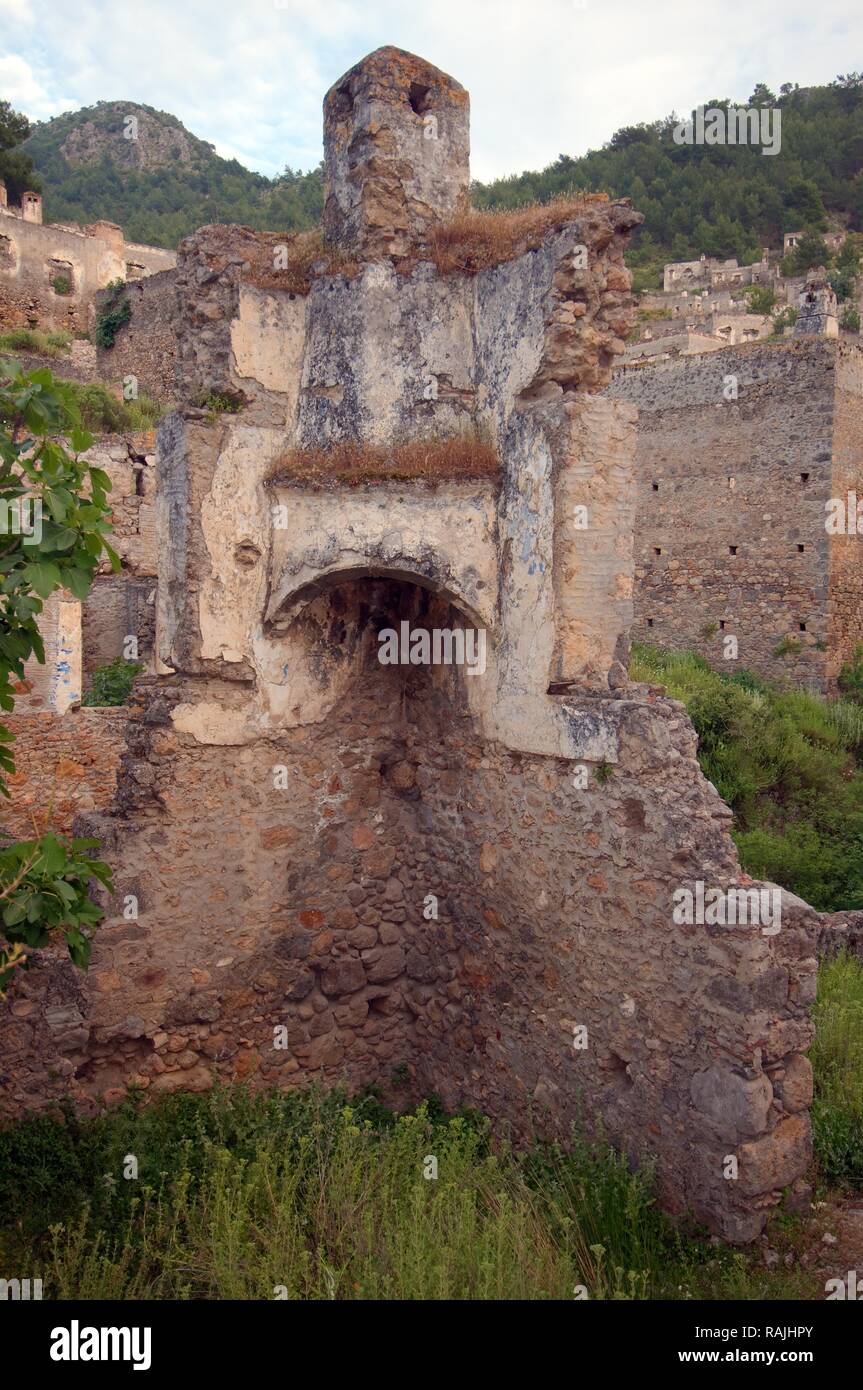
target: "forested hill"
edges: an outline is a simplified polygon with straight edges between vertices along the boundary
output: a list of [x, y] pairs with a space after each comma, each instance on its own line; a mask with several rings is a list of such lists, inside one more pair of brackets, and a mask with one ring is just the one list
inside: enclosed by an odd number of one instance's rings
[[[322, 179], [319, 169], [306, 174], [290, 170], [271, 180], [217, 154], [212, 145], [190, 134], [175, 116], [131, 102], [102, 102], [36, 125], [20, 149], [32, 158], [44, 195], [44, 220], [89, 223], [102, 217], [121, 224], [129, 240], [175, 248], [180, 239], [198, 227], [213, 222], [233, 222], [269, 230], [307, 229], [319, 223], [322, 212]], [[130, 116], [137, 122], [136, 128], [129, 125]]]
[[[863, 228], [863, 76], [854, 72], [825, 87], [798, 88], [785, 84], [777, 96], [761, 85], [743, 105], [778, 106], [781, 111], [781, 151], [767, 156], [754, 146], [677, 145], [672, 138], [677, 118], [619, 129], [605, 147], [578, 158], [562, 155], [545, 169], [473, 186], [473, 201], [480, 206], [511, 207], [581, 188], [630, 197], [647, 218], [633, 259], [644, 264], [708, 254], [754, 260], [763, 245], [779, 246], [782, 232], [804, 226], [823, 228], [828, 221], [858, 229]], [[90, 222], [102, 216], [122, 224], [129, 238], [171, 247], [195, 227], [211, 221], [237, 222], [269, 230], [305, 229], [319, 221], [322, 203], [321, 172], [288, 171], [272, 181], [216, 154], [212, 146], [191, 135], [174, 116], [131, 103], [104, 102], [38, 125], [21, 148], [32, 157], [44, 189], [46, 219]], [[137, 142], [123, 136], [130, 114], [138, 119]], [[727, 101], [709, 100], [705, 107], [728, 106]]]
[[[629, 197], [646, 218], [633, 259], [642, 262], [692, 259], [702, 253], [748, 261], [758, 258], [761, 246], [781, 246], [781, 233], [809, 226], [823, 231], [829, 222], [859, 230], [863, 227], [863, 74], [852, 73], [827, 86], [804, 89], [784, 84], [778, 97], [761, 84], [745, 104], [781, 109], [781, 150], [775, 155], [763, 155], [757, 146], [675, 144], [673, 133], [679, 117], [619, 129], [606, 146], [575, 160], [564, 154], [545, 169], [474, 187], [474, 202], [480, 206], [511, 207], [527, 201], [542, 201], [577, 188]], [[704, 107], [728, 107], [728, 101], [705, 100]]]

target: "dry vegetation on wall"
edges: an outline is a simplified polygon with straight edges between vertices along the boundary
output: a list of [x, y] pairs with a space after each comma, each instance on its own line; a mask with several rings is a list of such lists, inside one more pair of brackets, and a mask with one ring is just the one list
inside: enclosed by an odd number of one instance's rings
[[[423, 258], [432, 260], [440, 274], [475, 274], [514, 259], [539, 246], [548, 234], [588, 213], [592, 207], [610, 204], [607, 193], [560, 197], [544, 205], [534, 204], [507, 211], [473, 209], [433, 229], [426, 244], [397, 262], [399, 272], [408, 274]], [[325, 275], [343, 275], [351, 279], [363, 269], [360, 262], [345, 257], [338, 249], [325, 243], [322, 228], [296, 233], [256, 232], [236, 227], [207, 229], [210, 234], [230, 232], [230, 257], [243, 254], [242, 281], [257, 288], [307, 295], [315, 278]], [[225, 259], [209, 250], [215, 269]]]
[[276, 461], [271, 481], [318, 485], [356, 485], [393, 481], [420, 480], [427, 483], [483, 479], [498, 480], [501, 469], [500, 458], [490, 442], [468, 435], [461, 435], [442, 440], [415, 440], [385, 448], [348, 440], [328, 448], [291, 450]]
[[429, 238], [429, 253], [441, 275], [456, 272], [474, 274], [514, 259], [539, 246], [548, 234], [584, 215], [592, 205], [609, 203], [608, 194], [599, 193], [577, 197], [562, 197], [544, 205], [534, 204], [508, 211], [470, 209], [467, 213], [433, 229]]

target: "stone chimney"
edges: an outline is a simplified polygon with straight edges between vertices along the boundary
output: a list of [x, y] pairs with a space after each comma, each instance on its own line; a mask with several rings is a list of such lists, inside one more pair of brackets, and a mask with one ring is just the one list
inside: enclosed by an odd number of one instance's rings
[[798, 317], [794, 326], [794, 335], [818, 335], [830, 337], [838, 337], [838, 308], [836, 295], [828, 280], [825, 268], [819, 267], [809, 271], [807, 278], [798, 298]]
[[469, 185], [469, 96], [462, 86], [426, 61], [394, 47], [382, 47], [363, 59], [331, 88], [324, 101], [325, 191], [324, 229], [327, 240], [358, 259], [373, 260], [392, 255], [403, 255], [437, 224], [467, 210]]
[[87, 227], [87, 234], [104, 242], [122, 258], [125, 251], [124, 231], [118, 224], [105, 220], [99, 220]]
[[41, 225], [42, 223], [42, 196], [34, 191], [24, 191], [21, 198], [22, 220]]

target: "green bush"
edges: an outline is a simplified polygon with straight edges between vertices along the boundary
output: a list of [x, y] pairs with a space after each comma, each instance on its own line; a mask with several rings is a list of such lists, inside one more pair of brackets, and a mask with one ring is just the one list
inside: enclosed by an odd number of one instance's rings
[[202, 395], [199, 400], [199, 407], [207, 410], [210, 416], [214, 421], [220, 415], [225, 413], [232, 414], [238, 413], [242, 410], [244, 402], [240, 397], [225, 393], [209, 392]]
[[66, 356], [69, 344], [72, 340], [70, 334], [65, 332], [54, 332], [47, 334], [38, 330], [26, 329], [16, 329], [0, 335], [0, 354], [7, 352], [12, 353], [24, 352], [44, 356], [55, 357]]
[[819, 976], [818, 995], [814, 1013], [815, 1039], [810, 1055], [815, 1075], [815, 1095], [812, 1110], [813, 1137], [821, 1176], [828, 1181], [863, 1188], [863, 963], [857, 958], [843, 954], [822, 966]]
[[120, 657], [110, 663], [99, 667], [93, 672], [90, 689], [83, 698], [82, 705], [90, 707], [117, 706], [125, 705], [133, 687], [135, 676], [145, 668], [141, 662], [132, 662]]
[[734, 811], [734, 835], [745, 871], [773, 881], [805, 898], [821, 911], [863, 908], [863, 725], [856, 706], [848, 700], [830, 702], [800, 690], [781, 691], [741, 670], [731, 677], [712, 670], [706, 661], [693, 655], [635, 645], [631, 668], [633, 679], [664, 683], [673, 696], [685, 702], [699, 737], [698, 754], [702, 769]]
[[746, 291], [746, 297], [749, 313], [763, 315], [771, 314], [776, 304], [776, 293], [770, 286], [752, 285]]
[[119, 400], [101, 383], [69, 383], [71, 395], [83, 426], [94, 433], [125, 433], [152, 429], [162, 415], [162, 406], [143, 393], [135, 400]]
[[[0, 499], [7, 515], [25, 493], [34, 498], [43, 520], [31, 546], [20, 528], [9, 528], [2, 547], [3, 601], [0, 605], [0, 710], [12, 711], [28, 659], [45, 662], [45, 653], [39, 622], [44, 600], [60, 589], [68, 589], [79, 601], [86, 598], [103, 554], [117, 571], [121, 565], [106, 536], [111, 531], [107, 494], [112, 484], [107, 474], [84, 459], [93, 437], [79, 426], [67, 387], [43, 367], [26, 373], [15, 361], [0, 361]], [[50, 827], [51, 809], [30, 816], [37, 837], [24, 843], [3, 844], [0, 861], [0, 999], [16, 975], [37, 963], [39, 947], [64, 943], [75, 965], [87, 967], [93, 931], [105, 914], [89, 897], [88, 888], [93, 877], [110, 886], [110, 869], [84, 852], [98, 843], [55, 835]], [[14, 732], [0, 724], [0, 795], [11, 795], [7, 780], [15, 771]]]
[[851, 660], [843, 664], [838, 679], [839, 690], [851, 701], [863, 705], [863, 644], [858, 644]]
[[[293, 1300], [571, 1300], [581, 1284], [592, 1299], [778, 1297], [801, 1291], [799, 1273], [766, 1271], [754, 1258], [683, 1235], [655, 1208], [650, 1171], [635, 1172], [603, 1143], [542, 1146], [517, 1154], [477, 1114], [443, 1115], [435, 1101], [395, 1116], [369, 1094], [348, 1102], [340, 1092], [249, 1093], [237, 1087], [161, 1098], [144, 1109], [134, 1097], [99, 1119], [31, 1117], [0, 1133], [0, 1255], [8, 1268], [25, 1258], [43, 1272], [46, 1298], [271, 1299], [279, 1287]], [[138, 1179], [124, 1178], [127, 1154], [138, 1159]], [[437, 1177], [424, 1177], [428, 1155], [437, 1159]]]
[[56, 294], [63, 296], [70, 296], [73, 292], [73, 285], [67, 277], [63, 276], [56, 276], [51, 281], [51, 285]]
[[772, 337], [778, 337], [783, 336], [784, 330], [788, 327], [793, 327], [797, 320], [798, 316], [798, 309], [789, 306], [774, 316], [771, 334]]
[[101, 303], [96, 317], [95, 336], [96, 345], [107, 350], [113, 347], [117, 333], [122, 326], [131, 320], [131, 305], [125, 293], [126, 287], [124, 280], [119, 279], [109, 283], [105, 290], [105, 296]]

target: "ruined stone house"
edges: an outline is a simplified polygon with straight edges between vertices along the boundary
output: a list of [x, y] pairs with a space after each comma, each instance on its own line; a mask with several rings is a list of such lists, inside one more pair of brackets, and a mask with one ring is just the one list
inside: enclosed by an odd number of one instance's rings
[[42, 198], [38, 193], [24, 192], [20, 208], [7, 203], [5, 184], [0, 179], [0, 321], [6, 329], [36, 328], [87, 333], [93, 327], [95, 299], [99, 290], [116, 280], [135, 281], [172, 269], [177, 259], [173, 251], [125, 241], [122, 227], [102, 219], [89, 226], [42, 222]]
[[856, 503], [863, 498], [863, 353], [859, 339], [823, 336], [825, 291], [812, 281], [808, 293], [814, 295], [805, 333], [776, 341], [747, 344], [666, 362], [627, 366], [615, 372], [608, 396], [638, 409], [638, 502], [636, 515], [634, 637], [641, 641], [698, 653], [727, 674], [745, 667], [770, 680], [835, 694], [838, 674], [863, 640], [863, 573]]
[[[627, 679], [634, 574], [635, 409], [602, 392], [634, 317], [623, 253], [638, 213], [603, 196], [494, 224], [468, 215], [468, 93], [422, 59], [386, 47], [350, 70], [325, 97], [326, 239], [321, 245], [228, 227], [205, 228], [182, 245], [175, 284], [179, 407], [160, 427], [156, 470], [157, 674], [143, 684], [124, 731], [115, 711], [22, 714], [32, 746], [75, 765], [65, 809], [100, 837], [118, 884], [87, 975], [57, 957], [22, 978], [2, 1020], [2, 1101], [7, 1112], [65, 1097], [90, 1108], [117, 1099], [132, 1082], [152, 1093], [210, 1087], [216, 1077], [273, 1085], [377, 1083], [394, 1102], [437, 1091], [448, 1106], [474, 1105], [522, 1137], [597, 1124], [633, 1158], [655, 1156], [662, 1200], [736, 1241], [754, 1237], [786, 1187], [799, 1191], [809, 1156], [809, 1008], [815, 990], [815, 914], [784, 894], [781, 931], [674, 920], [675, 892], [707, 883], [720, 893], [741, 882], [727, 808], [698, 769], [695, 734], [681, 705]], [[382, 636], [407, 633], [484, 638], [482, 663], [381, 662]], [[193, 404], [209, 392], [238, 407], [215, 417]]]

